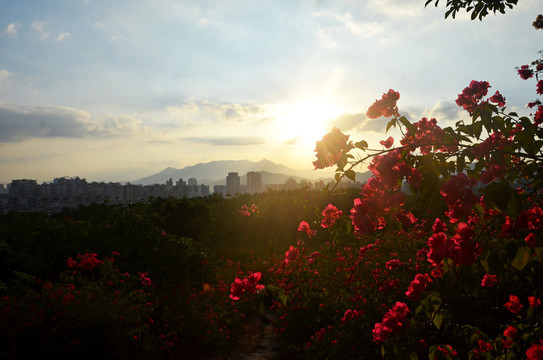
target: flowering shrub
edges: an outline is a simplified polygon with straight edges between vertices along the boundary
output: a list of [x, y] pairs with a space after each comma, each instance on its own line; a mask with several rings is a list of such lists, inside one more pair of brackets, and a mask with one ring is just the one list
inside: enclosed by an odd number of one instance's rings
[[[543, 268], [543, 247], [541, 243], [543, 186], [543, 106], [538, 99], [527, 106], [537, 109], [529, 117], [506, 111], [506, 98], [497, 90], [489, 96], [490, 83], [474, 80], [458, 96], [456, 103], [469, 113], [470, 122], [459, 121], [454, 127], [441, 128], [436, 119], [423, 118], [412, 124], [398, 109], [399, 93], [391, 89], [368, 109], [367, 118], [388, 118], [387, 130], [398, 127], [402, 136], [397, 147], [392, 136], [380, 142], [383, 149], [371, 149], [366, 141], [353, 142], [337, 128], [317, 142], [315, 168], [321, 168], [336, 165], [336, 178], [338, 182], [344, 177], [354, 180], [354, 168], [367, 161], [372, 175], [354, 200], [348, 216], [331, 204], [323, 208], [319, 233], [312, 229], [314, 223], [303, 221], [297, 229], [307, 237], [289, 246], [280, 265], [270, 269], [269, 274], [289, 299], [285, 306], [273, 305], [278, 312], [277, 330], [298, 351], [311, 358], [361, 358], [359, 352], [363, 348], [365, 358], [451, 359], [456, 358], [541, 358], [543, 338], [540, 299], [543, 295], [543, 284], [539, 281]], [[541, 60], [517, 69], [521, 79], [537, 78], [543, 68]], [[541, 96], [543, 84], [537, 81], [536, 92]], [[364, 155], [354, 156], [353, 151], [361, 151]]]

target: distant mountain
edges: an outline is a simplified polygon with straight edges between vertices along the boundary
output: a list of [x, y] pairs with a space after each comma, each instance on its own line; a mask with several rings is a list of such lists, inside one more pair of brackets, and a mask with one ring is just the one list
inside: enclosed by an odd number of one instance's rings
[[[181, 169], [177, 169], [169, 167], [156, 174], [131, 182], [133, 184], [147, 185], [158, 184], [163, 184], [171, 178], [174, 183], [180, 179], [187, 180], [192, 177], [197, 179], [199, 184], [205, 184], [210, 186], [219, 185], [225, 185], [228, 172], [238, 172], [242, 185], [247, 183], [246, 178], [246, 174], [251, 171], [257, 171], [262, 172], [262, 180], [263, 184], [283, 184], [288, 178], [292, 177], [298, 182], [305, 179], [310, 181], [321, 180], [328, 182], [333, 180], [334, 176], [333, 171], [326, 172], [321, 171], [301, 170], [295, 170], [277, 163], [264, 159], [258, 162], [246, 160], [225, 160], [208, 162], [185, 167]], [[370, 175], [369, 171], [364, 173], [357, 173], [357, 181], [362, 182], [366, 182]]]
[[[130, 183], [146, 185], [157, 184], [163, 184], [171, 178], [175, 182], [181, 178], [185, 181], [192, 177], [196, 178], [199, 184], [207, 184], [211, 185], [218, 184], [225, 184], [226, 178], [229, 172], [238, 172], [241, 178], [251, 171], [258, 171], [263, 172], [263, 183], [267, 184], [274, 183], [281, 183], [280, 179], [291, 177], [308, 178], [315, 178], [315, 174], [311, 177], [304, 176], [306, 173], [295, 170], [280, 164], [278, 164], [266, 159], [257, 162], [246, 160], [225, 160], [208, 162], [185, 167], [181, 169], [177, 169], [169, 167], [156, 174], [136, 180]], [[328, 173], [326, 177], [333, 178], [333, 173]], [[279, 177], [274, 176], [278, 174], [283, 175]], [[244, 178], [241, 183], [244, 184]]]

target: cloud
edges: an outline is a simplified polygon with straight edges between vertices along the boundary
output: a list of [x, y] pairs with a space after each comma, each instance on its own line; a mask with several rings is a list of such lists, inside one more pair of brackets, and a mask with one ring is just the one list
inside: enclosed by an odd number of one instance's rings
[[71, 137], [76, 138], [84, 136], [87, 130], [86, 124], [91, 116], [87, 112], [66, 108], [57, 107], [41, 106], [25, 109], [3, 106], [0, 109], [0, 141], [5, 142], [12, 142], [21, 141], [27, 138], [34, 138]]
[[31, 23], [31, 27], [38, 33], [42, 40], [43, 40], [47, 39], [51, 37], [55, 39], [55, 41], [59, 42], [64, 40], [70, 37], [72, 35], [68, 32], [63, 32], [57, 33], [55, 36], [46, 21], [35, 21]]
[[338, 128], [343, 132], [354, 130], [360, 130], [364, 127], [366, 116], [361, 113], [351, 114], [345, 113], [347, 114], [343, 114], [329, 122], [329, 125]]
[[70, 37], [72, 35], [68, 32], [62, 32], [64, 33], [59, 33], [56, 38], [56, 41], [59, 42], [64, 40]]
[[0, 69], [0, 81], [5, 81], [10, 77], [13, 75], [13, 74], [4, 69]]
[[263, 107], [256, 105], [244, 105], [232, 103], [223, 104], [219, 104], [208, 101], [189, 101], [182, 104], [167, 107], [168, 112], [173, 116], [180, 119], [185, 123], [195, 122], [202, 123], [219, 123], [238, 122], [249, 121], [257, 119], [261, 119], [261, 116], [264, 112]]
[[430, 118], [436, 118], [436, 119], [441, 127], [451, 126], [458, 121], [466, 118], [466, 112], [454, 102], [447, 100], [437, 102], [431, 109], [425, 109], [423, 112], [423, 116]]
[[352, 34], [361, 36], [366, 37], [373, 37], [383, 32], [383, 26], [376, 21], [368, 22], [356, 21], [351, 14], [347, 13], [343, 14], [344, 15], [337, 14], [331, 11], [322, 11], [312, 14], [316, 17], [320, 17], [333, 20], [341, 24], [343, 28], [347, 29]]
[[9, 36], [14, 37], [18, 35], [18, 28], [20, 27], [20, 23], [19, 22], [15, 23], [11, 23], [5, 27], [4, 33], [8, 35]]
[[45, 39], [49, 37], [51, 33], [51, 31], [49, 30], [47, 25], [45, 21], [40, 22], [38, 21], [34, 21], [31, 25], [33, 29], [35, 29], [39, 34], [42, 39]]
[[425, 10], [424, 5], [420, 0], [369, 0], [367, 4], [367, 8], [372, 12], [376, 13], [380, 13], [388, 18], [393, 17], [399, 17], [403, 19], [410, 17], [417, 17], [422, 16]]
[[79, 138], [88, 137], [103, 138], [119, 136], [130, 136], [145, 132], [149, 129], [142, 125], [142, 120], [128, 115], [109, 115], [100, 119], [93, 119], [89, 113], [85, 111], [65, 107], [39, 106], [26, 108], [6, 106], [0, 106], [0, 142], [19, 142], [31, 138]]
[[265, 138], [258, 136], [231, 136], [227, 137], [188, 137], [182, 138], [179, 140], [200, 143], [219, 146], [242, 146], [261, 145], [266, 143]]

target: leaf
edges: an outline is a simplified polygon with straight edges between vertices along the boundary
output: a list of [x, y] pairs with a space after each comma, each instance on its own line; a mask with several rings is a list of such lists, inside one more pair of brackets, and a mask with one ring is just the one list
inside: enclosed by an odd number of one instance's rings
[[356, 145], [354, 146], [362, 150], [364, 150], [368, 148], [368, 143], [366, 141], [362, 140], [362, 141], [357, 142], [353, 145]]
[[396, 127], [397, 120], [395, 119], [397, 118], [394, 118], [390, 120], [387, 125], [385, 133], [388, 132], [388, 131], [392, 126]]
[[433, 320], [433, 323], [436, 327], [437, 329], [441, 329], [440, 328], [442, 324], [443, 319], [443, 315], [440, 313], [435, 313], [432, 322]]
[[336, 183], [340, 181], [341, 177], [341, 174], [340, 173], [336, 173], [335, 175], [335, 179]]
[[502, 181], [500, 182], [494, 182], [485, 187], [483, 192], [485, 201], [493, 205], [499, 210], [512, 217], [517, 217], [521, 211], [521, 199], [517, 192], [513, 189], [510, 186], [507, 182]]
[[531, 255], [531, 249], [526, 246], [522, 246], [517, 249], [517, 252], [515, 257], [511, 263], [513, 267], [514, 267], [518, 270], [522, 270], [528, 263], [530, 261]]
[[346, 173], [344, 173], [346, 177], [353, 181], [356, 181], [356, 175], [355, 171], [351, 170], [353, 169], [349, 169], [344, 172]]
[[409, 356], [409, 359], [412, 360], [418, 360], [418, 355], [416, 354], [417, 353], [411, 352]]

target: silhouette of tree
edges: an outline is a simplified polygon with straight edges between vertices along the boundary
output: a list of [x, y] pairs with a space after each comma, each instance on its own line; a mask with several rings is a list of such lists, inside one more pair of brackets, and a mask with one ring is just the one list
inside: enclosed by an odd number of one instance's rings
[[[471, 13], [471, 19], [473, 20], [477, 18], [480, 20], [491, 13], [501, 12], [504, 15], [506, 8], [511, 9], [518, 3], [518, 0], [446, 0], [446, 6], [448, 9], [445, 14], [445, 19], [450, 15], [455, 19], [456, 14], [464, 9], [467, 13]], [[441, 0], [427, 0], [425, 3], [425, 7], [434, 2], [436, 8]]]

